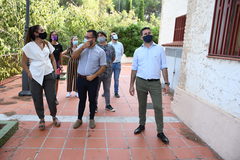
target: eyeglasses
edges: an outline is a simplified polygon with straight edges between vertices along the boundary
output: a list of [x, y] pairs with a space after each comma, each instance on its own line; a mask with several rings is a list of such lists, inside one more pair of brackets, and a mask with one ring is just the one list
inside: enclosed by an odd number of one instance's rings
[[86, 36], [83, 38], [90, 39], [94, 37], [90, 37]]

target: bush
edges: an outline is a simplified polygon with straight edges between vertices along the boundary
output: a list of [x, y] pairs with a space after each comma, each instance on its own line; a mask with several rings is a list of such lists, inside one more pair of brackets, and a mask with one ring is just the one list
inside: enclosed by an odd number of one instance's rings
[[150, 27], [152, 32], [154, 36], [154, 38], [153, 39], [156, 44], [158, 41], [158, 37], [159, 27], [149, 26], [150, 25], [149, 24], [138, 22], [139, 23], [128, 25], [130, 26], [124, 27], [117, 27], [113, 28], [113, 31], [117, 33], [119, 37], [119, 41], [123, 43], [124, 47], [124, 52], [127, 57], [132, 57], [134, 53], [135, 49], [136, 49], [142, 45], [143, 43], [142, 39], [141, 41], [140, 30], [143, 28], [147, 26], [148, 26]]
[[0, 81], [12, 76], [20, 73], [22, 69], [20, 65], [21, 59], [21, 55], [19, 54], [15, 54], [13, 55], [5, 55], [0, 56]]

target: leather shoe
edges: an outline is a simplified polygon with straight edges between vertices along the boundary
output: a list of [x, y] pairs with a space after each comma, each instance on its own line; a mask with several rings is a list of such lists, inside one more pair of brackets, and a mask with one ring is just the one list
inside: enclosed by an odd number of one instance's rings
[[135, 129], [134, 134], [138, 134], [145, 130], [145, 126], [143, 125], [139, 125], [139, 127]]
[[162, 133], [158, 133], [157, 136], [164, 144], [169, 144], [169, 140], [165, 135], [163, 132]]

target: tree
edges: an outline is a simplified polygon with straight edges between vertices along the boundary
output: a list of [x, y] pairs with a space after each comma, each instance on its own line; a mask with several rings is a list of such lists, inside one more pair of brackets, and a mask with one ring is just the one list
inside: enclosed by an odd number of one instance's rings
[[140, 0], [139, 10], [138, 17], [141, 21], [144, 21], [144, 0]]
[[127, 0], [127, 9], [126, 9], [129, 14], [130, 9], [131, 11], [132, 9], [132, 0]]

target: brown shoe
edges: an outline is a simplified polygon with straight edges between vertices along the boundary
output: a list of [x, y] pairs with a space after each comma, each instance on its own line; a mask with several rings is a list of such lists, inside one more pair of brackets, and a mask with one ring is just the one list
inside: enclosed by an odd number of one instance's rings
[[82, 124], [82, 120], [79, 120], [79, 119], [74, 123], [73, 128], [75, 129], [79, 128]]
[[96, 127], [95, 122], [95, 120], [90, 119], [89, 123], [89, 127], [92, 129], [94, 129]]
[[53, 123], [56, 127], [60, 127], [61, 123], [58, 119], [57, 117], [53, 117]]
[[43, 118], [41, 121], [40, 119], [39, 126], [40, 131], [41, 130], [45, 130], [45, 122]]

